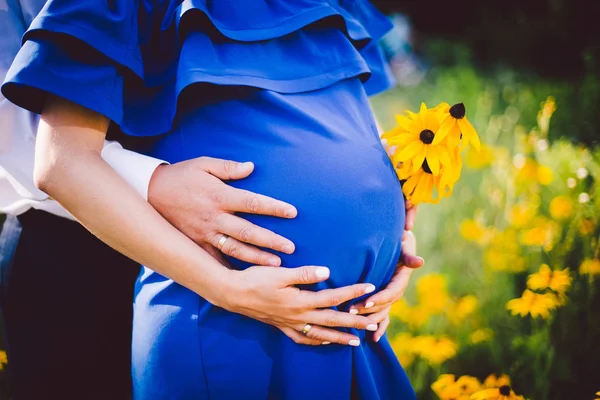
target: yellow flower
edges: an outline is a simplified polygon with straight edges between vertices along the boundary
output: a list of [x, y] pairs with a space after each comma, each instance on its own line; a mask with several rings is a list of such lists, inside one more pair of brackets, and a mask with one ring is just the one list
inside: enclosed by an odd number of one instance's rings
[[465, 163], [469, 168], [476, 169], [480, 169], [489, 166], [494, 160], [494, 150], [490, 147], [482, 143], [480, 152], [475, 151], [472, 147], [468, 149], [465, 156]]
[[527, 282], [528, 289], [537, 290], [544, 290], [549, 288], [556, 292], [563, 293], [567, 290], [571, 283], [571, 278], [568, 269], [558, 270], [551, 270], [549, 266], [545, 264], [542, 264], [539, 271], [536, 273], [529, 275]]
[[536, 202], [530, 201], [523, 201], [514, 205], [509, 211], [509, 220], [512, 225], [516, 228], [520, 228], [526, 226], [533, 220], [536, 215], [538, 210], [538, 206]]
[[585, 275], [583, 274], [594, 275], [600, 275], [600, 259], [585, 259], [580, 266], [579, 270], [580, 274]]
[[504, 374], [497, 376], [495, 374], [491, 374], [485, 379], [483, 384], [484, 388], [498, 388], [502, 386], [510, 386], [511, 384], [510, 378], [505, 374]]
[[523, 293], [522, 297], [510, 300], [505, 307], [510, 310], [512, 315], [519, 315], [524, 318], [528, 313], [534, 318], [540, 316], [545, 319], [549, 318], [550, 312], [558, 306], [556, 297], [549, 293], [539, 294], [533, 292], [527, 289]]
[[404, 298], [403, 298], [393, 304], [389, 314], [393, 316], [404, 322], [412, 329], [416, 329], [424, 325], [428, 322], [430, 315], [430, 311], [419, 305], [414, 307], [409, 306], [406, 302]]
[[402, 333], [394, 337], [391, 341], [391, 346], [401, 365], [405, 368], [407, 367], [414, 361], [415, 355], [414, 349], [412, 344], [413, 342], [413, 338], [410, 334], [406, 333]]
[[490, 341], [493, 337], [493, 332], [491, 329], [485, 328], [481, 328], [483, 329], [478, 329], [472, 332], [469, 337], [469, 342], [472, 344], [478, 344], [483, 342]]
[[426, 335], [422, 336], [418, 336], [414, 338], [413, 343], [415, 353], [428, 362], [431, 366], [436, 366], [440, 365], [449, 359], [455, 356], [458, 350], [458, 344], [454, 341], [446, 337], [441, 337], [437, 338], [430, 335]]
[[552, 115], [556, 109], [556, 105], [554, 97], [549, 96], [546, 100], [542, 105], [537, 117], [539, 127], [543, 134], [547, 134], [549, 127], [549, 123]]
[[2, 371], [4, 369], [4, 365], [8, 363], [8, 360], [6, 351], [2, 350], [0, 350], [0, 371]]
[[440, 143], [447, 137], [452, 141], [456, 142], [463, 138], [466, 144], [470, 143], [479, 151], [481, 147], [479, 138], [476, 131], [466, 117], [466, 110], [464, 104], [460, 103], [450, 106], [446, 103], [443, 103], [435, 108], [445, 115], [438, 132], [433, 141], [434, 145]]
[[426, 310], [433, 314], [440, 313], [444, 311], [449, 301], [446, 285], [446, 280], [442, 274], [429, 274], [420, 278], [417, 282], [416, 287], [419, 304]]
[[503, 231], [498, 231], [492, 241], [490, 247], [484, 252], [484, 264], [493, 270], [500, 271], [504, 271], [516, 273], [525, 271], [526, 265], [525, 261], [520, 254], [521, 249], [518, 243], [516, 230], [511, 229]]
[[555, 219], [565, 219], [571, 216], [573, 209], [573, 204], [571, 200], [566, 196], [557, 196], [551, 200], [549, 207], [549, 211], [551, 216]]
[[474, 313], [477, 308], [478, 304], [477, 298], [473, 295], [467, 295], [458, 300], [450, 309], [447, 315], [450, 322], [456, 325], [460, 324], [463, 321], [469, 316]]
[[482, 240], [485, 234], [485, 228], [480, 226], [477, 221], [470, 219], [466, 219], [461, 222], [459, 229], [461, 235], [464, 239], [475, 242], [478, 242]]
[[432, 175], [439, 176], [442, 164], [448, 168], [452, 167], [449, 149], [443, 144], [433, 142], [440, 125], [441, 119], [440, 113], [432, 109], [427, 109], [426, 105], [422, 103], [418, 115], [407, 110], [408, 116], [396, 116], [398, 125], [397, 128], [382, 135], [382, 139], [386, 141], [390, 146], [397, 146], [398, 149], [392, 158], [395, 167], [399, 163], [403, 163], [410, 164], [410, 168], [413, 173], [418, 171], [426, 163]]
[[401, 181], [405, 181], [402, 186], [403, 192], [406, 197], [412, 204], [416, 205], [422, 202], [429, 203], [437, 203], [443, 197], [447, 197], [450, 193], [446, 190], [442, 190], [441, 185], [441, 177], [433, 175], [426, 160], [421, 168], [416, 172], [410, 172], [409, 164], [402, 165], [401, 167], [396, 169], [397, 176]]
[[560, 226], [555, 222], [543, 217], [537, 216], [532, 223], [533, 227], [522, 231], [520, 237], [520, 243], [527, 246], [538, 246], [542, 247], [547, 251], [551, 250], [554, 245], [555, 239], [559, 236], [560, 230]]
[[531, 158], [526, 158], [522, 164], [518, 166], [518, 172], [516, 178], [517, 182], [526, 184], [531, 183], [539, 183], [543, 185], [549, 185], [553, 180], [553, 174], [551, 169], [546, 166], [539, 165], [537, 161]]
[[455, 385], [455, 376], [451, 374], [441, 374], [438, 378], [431, 386], [432, 390], [442, 399], [442, 394], [444, 390], [451, 386]]
[[539, 183], [545, 186], [546, 186], [552, 183], [553, 179], [553, 173], [552, 171], [549, 167], [545, 166], [538, 166], [537, 173], [537, 178]]
[[593, 221], [589, 219], [583, 219], [580, 224], [579, 229], [580, 234], [584, 236], [586, 236], [594, 232], [595, 228], [595, 225]]
[[498, 388], [486, 389], [480, 391], [475, 393], [471, 396], [471, 400], [522, 400], [525, 398], [516, 394], [509, 385], [505, 385]]
[[600, 391], [599, 391], [597, 392], [596, 392], [595, 396], [599, 397], [598, 398], [594, 400], [600, 400]]
[[462, 394], [469, 395], [481, 389], [481, 384], [477, 378], [470, 376], [460, 376], [456, 383], [456, 384], [460, 389]]

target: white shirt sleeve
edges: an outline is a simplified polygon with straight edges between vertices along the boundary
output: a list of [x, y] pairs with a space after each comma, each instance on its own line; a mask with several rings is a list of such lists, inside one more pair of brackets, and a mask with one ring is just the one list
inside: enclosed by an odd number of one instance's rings
[[[39, 117], [12, 104], [0, 94], [0, 212], [22, 212], [31, 206], [39, 207], [42, 202], [48, 202], [48, 196], [36, 187], [33, 180], [35, 141]], [[119, 143], [105, 141], [102, 153], [103, 159], [143, 197], [147, 200], [150, 180], [157, 166], [166, 162], [123, 149]], [[21, 45], [21, 37], [38, 10], [23, 9], [19, 0], [0, 0], [0, 84]], [[44, 3], [39, 1], [39, 8]]]
[[102, 153], [102, 158], [126, 181], [141, 195], [147, 200], [150, 180], [157, 167], [162, 164], [169, 164], [162, 160], [157, 159], [124, 149], [118, 142], [111, 142], [105, 141]]

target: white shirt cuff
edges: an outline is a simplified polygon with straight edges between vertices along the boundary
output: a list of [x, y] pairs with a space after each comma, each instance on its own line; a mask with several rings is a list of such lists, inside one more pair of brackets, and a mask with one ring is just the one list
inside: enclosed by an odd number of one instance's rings
[[101, 154], [104, 161], [108, 164], [126, 181], [147, 201], [150, 180], [154, 172], [159, 165], [168, 163], [162, 160], [147, 156], [131, 151], [125, 149], [117, 142], [108, 142], [106, 140]]

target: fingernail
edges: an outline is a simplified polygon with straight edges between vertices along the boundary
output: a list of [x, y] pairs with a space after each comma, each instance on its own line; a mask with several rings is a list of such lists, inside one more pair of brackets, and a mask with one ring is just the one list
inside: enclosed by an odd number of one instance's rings
[[328, 341], [324, 341], [323, 343], [322, 341], [322, 345], [328, 345], [332, 343]]
[[284, 213], [285, 216], [288, 217], [294, 217], [297, 213], [295, 209], [286, 209]]
[[376, 331], [378, 327], [377, 324], [370, 324], [368, 325], [367, 325], [366, 329], [369, 331]]
[[367, 294], [372, 292], [376, 289], [374, 285], [370, 285], [366, 287], [364, 293]]
[[315, 274], [318, 279], [327, 278], [329, 275], [329, 269], [325, 267], [320, 267], [316, 269]]
[[356, 347], [360, 345], [360, 341], [355, 339], [348, 341], [348, 343], [351, 347], [352, 346]]
[[289, 244], [286, 244], [282, 246], [282, 251], [286, 253], [290, 254], [294, 251], [294, 247], [293, 246]]
[[237, 166], [238, 169], [245, 169], [252, 165], [252, 162], [242, 162], [244, 163], [239, 163]]
[[374, 302], [370, 301], [371, 302], [367, 302], [365, 305], [365, 308], [370, 308], [374, 306]]
[[354, 315], [358, 314], [358, 309], [352, 308], [354, 309], [350, 309], [349, 312], [349, 313]]
[[270, 266], [280, 266], [281, 262], [281, 260], [277, 257], [271, 257], [273, 258], [269, 258], [268, 262]]
[[380, 337], [379, 336], [375, 336], [374, 339], [375, 342], [377, 343], [380, 339]]

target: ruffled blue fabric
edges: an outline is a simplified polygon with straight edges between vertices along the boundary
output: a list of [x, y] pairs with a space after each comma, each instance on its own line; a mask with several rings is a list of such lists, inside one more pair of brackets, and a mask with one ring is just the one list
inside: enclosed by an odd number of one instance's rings
[[8, 74], [2, 89], [4, 95], [18, 105], [37, 113], [41, 112], [48, 93], [63, 97], [105, 115], [118, 125], [124, 133], [135, 136], [152, 136], [169, 132], [190, 101], [197, 106], [225, 100], [229, 91], [239, 97], [246, 90], [265, 89], [282, 93], [299, 93], [323, 88], [345, 79], [360, 76], [368, 93], [374, 94], [393, 86], [393, 80], [377, 42], [391, 27], [389, 20], [367, 1], [317, 0], [256, 0], [252, 1], [220, 0], [151, 1], [147, 0], [89, 0], [85, 1], [51, 0], [45, 6], [24, 36], [24, 44]]

